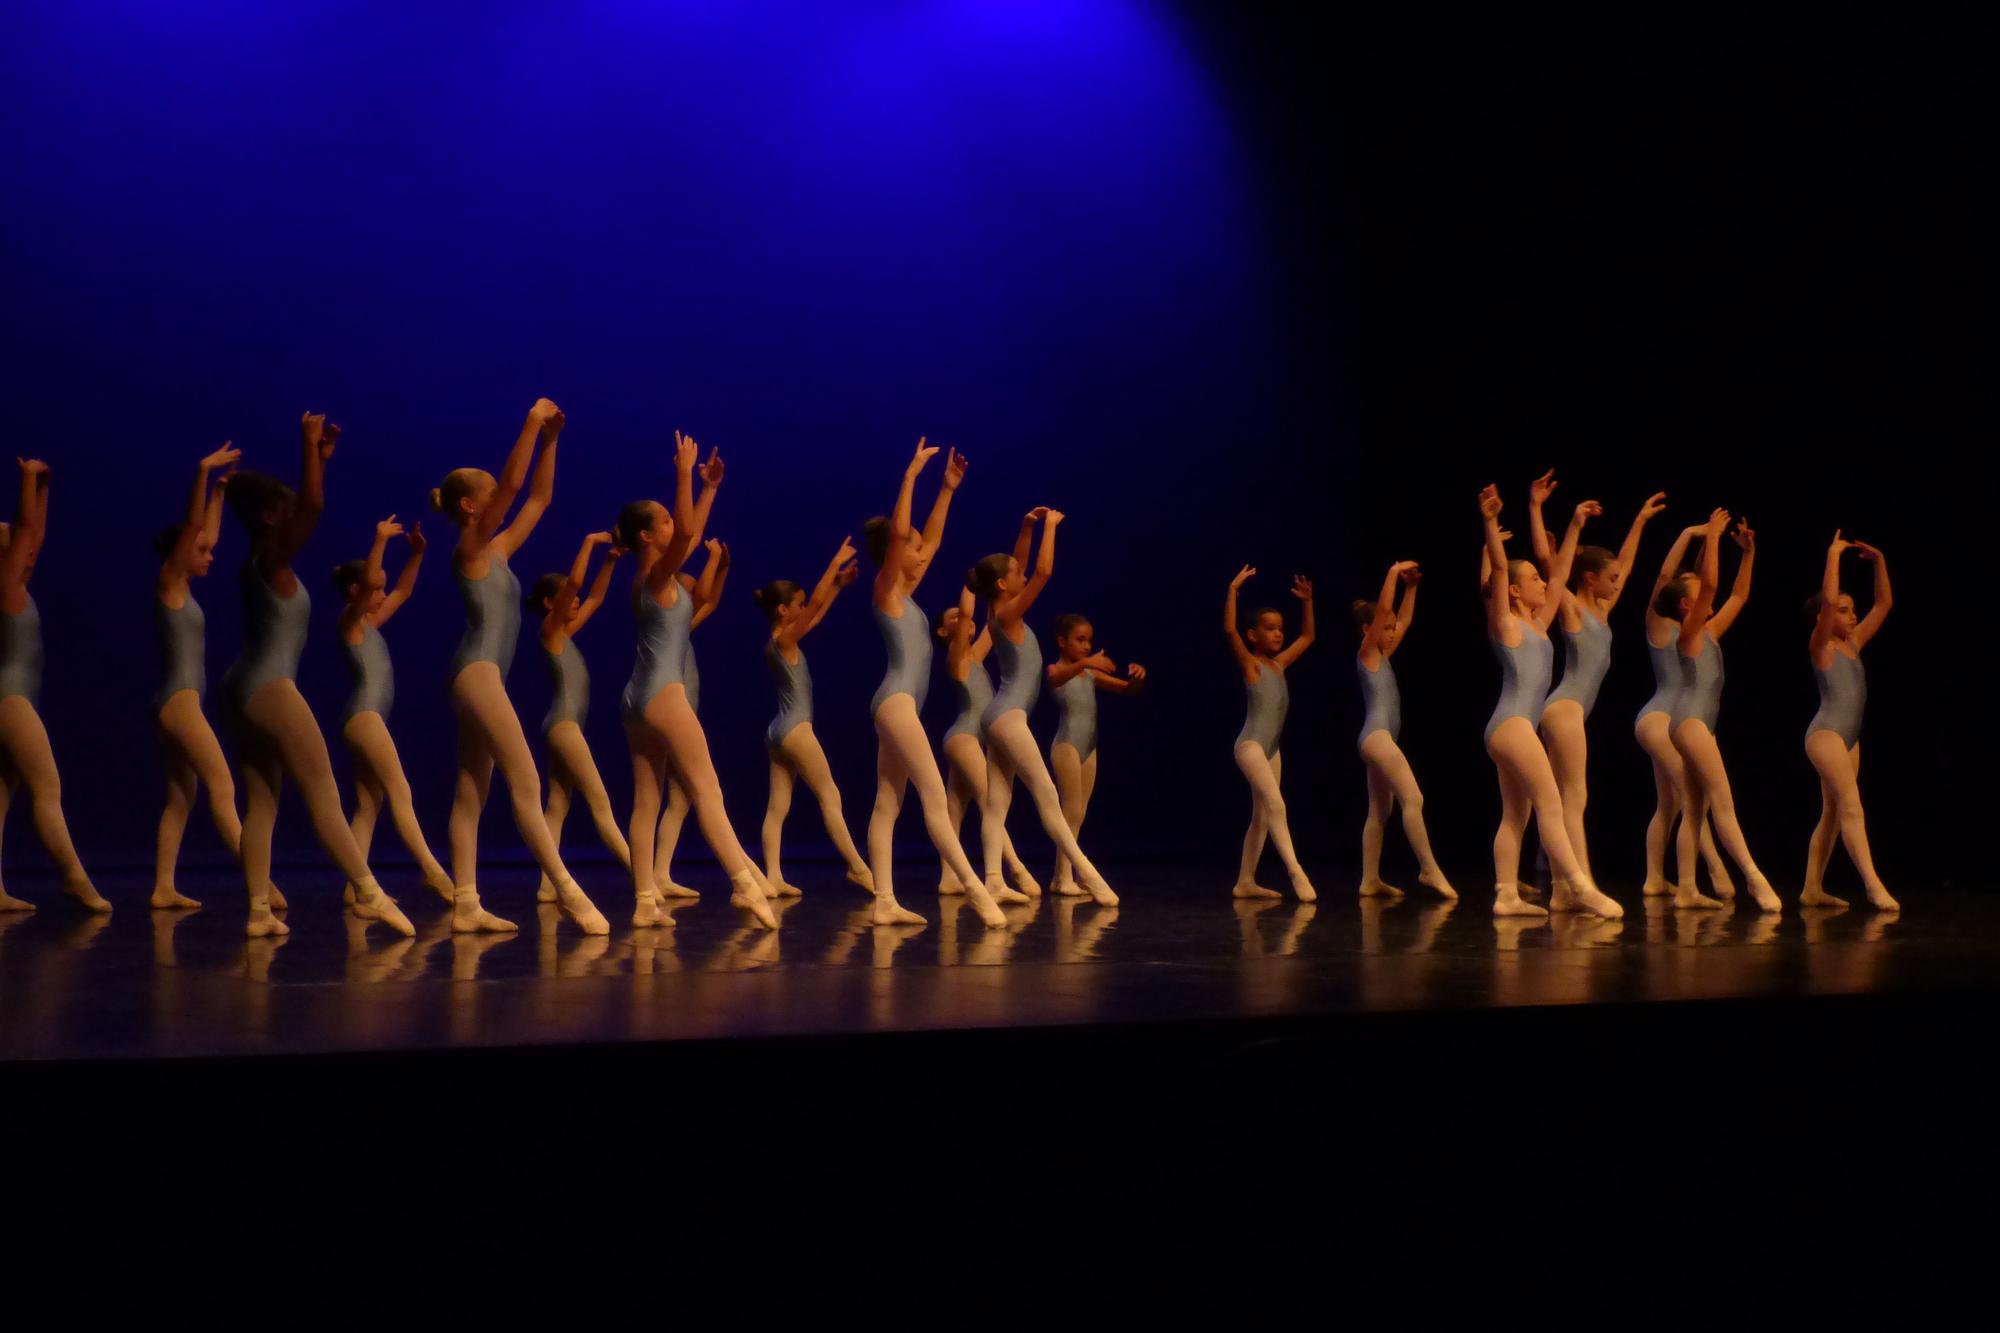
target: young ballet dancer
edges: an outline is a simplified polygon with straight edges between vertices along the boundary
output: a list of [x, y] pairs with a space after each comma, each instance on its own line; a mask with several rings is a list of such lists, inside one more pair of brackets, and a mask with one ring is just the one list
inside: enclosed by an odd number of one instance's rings
[[[37, 708], [43, 671], [43, 650], [39, 610], [28, 588], [46, 535], [49, 465], [38, 459], [20, 460], [20, 490], [15, 524], [0, 530], [0, 694], [0, 829], [4, 822], [15, 788], [24, 781], [29, 788], [36, 830], [61, 876], [63, 890], [93, 913], [109, 913], [112, 905], [98, 892], [75, 852], [60, 803], [60, 778], [44, 725]], [[32, 903], [10, 896], [0, 887], [0, 911], [33, 911]]]
[[[554, 402], [542, 397], [533, 404], [498, 477], [471, 466], [454, 469], [431, 494], [431, 503], [460, 529], [453, 555], [454, 576], [464, 602], [467, 626], [452, 664], [451, 702], [458, 721], [458, 774], [449, 830], [455, 898], [452, 926], [454, 933], [514, 931], [516, 925], [485, 910], [477, 890], [477, 829], [496, 763], [507, 783], [517, 828], [544, 875], [555, 885], [557, 906], [588, 935], [608, 935], [609, 925], [568, 872], [557, 851], [540, 804], [540, 778], [518, 716], [504, 687], [515, 652], [522, 613], [521, 587], [509, 564], [552, 500], [558, 441], [566, 419]], [[525, 484], [529, 488], [511, 525], [505, 520]]]
[[[1050, 747], [1049, 758], [1058, 789], [1063, 816], [1072, 836], [1078, 835], [1096, 784], [1098, 768], [1096, 744], [1096, 694], [1099, 689], [1131, 695], [1143, 690], [1147, 670], [1138, 663], [1129, 663], [1122, 679], [1110, 657], [1094, 648], [1094, 628], [1084, 616], [1064, 613], [1053, 621], [1059, 658], [1047, 667], [1047, 679], [1060, 707], [1060, 723]], [[1065, 896], [1080, 896], [1085, 892], [1076, 885], [1069, 861], [1060, 851], [1052, 879], [1052, 890]]]
[[[582, 730], [589, 713], [590, 676], [584, 659], [574, 643], [574, 637], [595, 615], [605, 599], [612, 573], [624, 550], [607, 531], [586, 535], [567, 574], [546, 573], [533, 584], [527, 600], [529, 609], [540, 616], [539, 645], [553, 683], [551, 704], [540, 726], [550, 769], [544, 819], [559, 853], [563, 826], [576, 793], [581, 790], [602, 843], [625, 869], [630, 870], [629, 846], [615, 816], [598, 769]], [[556, 901], [556, 885], [544, 873], [537, 893], [538, 902]], [[585, 582], [595, 550], [608, 546], [607, 554], [585, 593]]]
[[[162, 680], [152, 702], [166, 770], [167, 791], [156, 838], [155, 883], [149, 906], [165, 910], [198, 908], [199, 902], [179, 892], [175, 884], [178, 852], [198, 788], [206, 786], [211, 819], [232, 857], [240, 861], [242, 824], [235, 803], [236, 785], [220, 743], [201, 705], [206, 688], [205, 613], [192, 594], [192, 579], [207, 576], [213, 565], [225, 501], [225, 490], [240, 452], [227, 443], [200, 461], [185, 517], [168, 527], [154, 541], [159, 560], [154, 608], [162, 655]], [[287, 903], [274, 885], [266, 889], [273, 911], [285, 911]]]
[[[706, 554], [701, 574], [695, 577], [683, 572], [678, 577], [694, 601], [682, 666], [682, 677], [689, 709], [699, 718], [701, 686], [699, 668], [692, 635], [715, 611], [731, 565], [728, 545], [710, 537], [701, 543]], [[662, 900], [699, 898], [698, 892], [672, 879], [672, 863], [691, 803], [690, 798], [671, 765], [666, 772], [665, 801], [655, 834], [654, 879]], [[766, 880], [766, 891], [773, 899], [786, 896], [780, 887]], [[732, 895], [732, 906], [747, 906]], [[673, 924], [668, 916], [661, 924]]]
[[[1580, 545], [1573, 556], [1568, 584], [1557, 586], [1565, 665], [1560, 682], [1544, 702], [1539, 730], [1561, 795], [1565, 825], [1577, 863], [1592, 875], [1583, 821], [1587, 797], [1587, 723], [1610, 665], [1612, 636], [1608, 620], [1622, 593], [1646, 524], [1664, 509], [1664, 492], [1651, 495], [1635, 516], [1618, 552], [1596, 545]], [[1535, 559], [1545, 570], [1552, 567], [1552, 551], [1543, 516], [1544, 505], [1557, 486], [1552, 470], [1531, 484], [1529, 513], [1531, 541]], [[1552, 875], [1551, 911], [1575, 911], [1575, 896], [1565, 878]]]
[[[1039, 641], [1024, 620], [1053, 573], [1056, 529], [1065, 516], [1052, 508], [1038, 507], [1024, 517], [1013, 552], [986, 556], [968, 571], [965, 584], [988, 603], [987, 621], [1001, 669], [994, 695], [982, 714], [982, 731], [987, 744], [988, 782], [982, 805], [982, 835], [986, 891], [997, 900], [1020, 897], [1001, 878], [1005, 823], [1016, 775], [1026, 784], [1043, 827], [1089, 896], [1104, 906], [1116, 906], [1119, 898], [1080, 849], [1064, 813], [1062, 802], [1026, 721], [1038, 694], [1043, 664]], [[1035, 520], [1042, 521], [1042, 537], [1032, 574], [1026, 568]]]
[[1311, 582], [1299, 574], [1293, 577], [1292, 592], [1303, 604], [1301, 630], [1287, 645], [1283, 613], [1272, 607], [1259, 607], [1245, 620], [1239, 619], [1237, 607], [1240, 588], [1258, 572], [1253, 566], [1243, 565], [1228, 585], [1223, 608], [1224, 630], [1246, 687], [1246, 719], [1234, 745], [1234, 758], [1250, 787], [1253, 800], [1252, 818], [1244, 840], [1233, 897], [1265, 899], [1283, 896], [1257, 883], [1255, 876], [1267, 837], [1276, 847], [1299, 900], [1314, 903], [1318, 895], [1295, 855], [1281, 786], [1282, 764], [1280, 741], [1290, 698], [1285, 672], [1314, 642], [1316, 631]]
[[1400, 745], [1401, 703], [1399, 686], [1390, 660], [1409, 630], [1413, 619], [1421, 573], [1415, 560], [1392, 563], [1376, 601], [1355, 600], [1350, 608], [1361, 635], [1355, 666], [1366, 710], [1356, 746], [1367, 770], [1368, 811], [1362, 834], [1361, 897], [1400, 896], [1403, 892], [1380, 879], [1380, 860], [1386, 820], [1394, 806], [1400, 804], [1405, 835], [1420, 865], [1419, 881], [1450, 901], [1458, 896], [1433, 857], [1423, 817], [1423, 796]]
[[[984, 664], [992, 644], [990, 625], [982, 626], [976, 637], [972, 632], [976, 602], [971, 588], [962, 588], [959, 606], [948, 609], [941, 618], [935, 635], [946, 642], [946, 671], [959, 702], [959, 713], [940, 743], [948, 771], [947, 800], [950, 824], [956, 834], [962, 827], [965, 810], [982, 807], [987, 778], [987, 761], [981, 741], [980, 719], [994, 692], [991, 677]], [[1039, 898], [1042, 890], [1016, 852], [1009, 836], [1002, 846], [1003, 863], [1021, 895]], [[939, 893], [946, 896], [963, 894], [963, 886], [941, 853]]]
[[363, 918], [380, 921], [408, 937], [415, 929], [375, 880], [344, 816], [325, 737], [294, 680], [310, 624], [310, 598], [291, 562], [316, 527], [324, 507], [324, 470], [336, 447], [341, 428], [310, 412], [301, 416], [303, 464], [298, 490], [265, 474], [242, 470], [233, 476], [225, 493], [230, 510], [249, 533], [250, 547], [240, 577], [245, 623], [243, 652], [221, 680], [222, 693], [234, 733], [239, 738], [247, 798], [242, 834], [242, 859], [250, 903], [247, 932], [252, 938], [288, 934], [288, 928], [272, 914], [269, 879], [273, 832], [283, 779], [289, 775], [304, 795], [316, 835], [355, 891], [354, 911]]
[[1655, 609], [1681, 623], [1676, 648], [1682, 678], [1670, 719], [1672, 741], [1683, 759], [1687, 801], [1678, 841], [1678, 866], [1681, 878], [1675, 901], [1677, 906], [1721, 906], [1695, 891], [1694, 877], [1697, 832], [1704, 817], [1712, 813], [1715, 836], [1745, 876], [1749, 895], [1761, 911], [1780, 912], [1781, 902], [1750, 855], [1735, 812], [1731, 787], [1714, 734], [1725, 675], [1720, 639], [1734, 623], [1748, 597], [1755, 554], [1755, 537], [1747, 522], [1738, 522], [1732, 535], [1743, 554], [1729, 597], [1721, 607], [1714, 606], [1719, 570], [1719, 548], [1731, 518], [1726, 510], [1716, 509], [1703, 535], [1703, 548], [1696, 575], [1682, 575], [1662, 590]]
[[840, 592], [857, 579], [856, 548], [845, 538], [810, 594], [790, 580], [777, 580], [755, 591], [753, 599], [772, 627], [762, 655], [778, 696], [778, 711], [764, 733], [770, 761], [769, 799], [762, 829], [765, 878], [780, 895], [797, 896], [798, 892], [783, 878], [780, 861], [783, 824], [789, 812], [795, 780], [804, 782], [817, 800], [826, 832], [847, 866], [848, 880], [873, 894], [874, 882], [845, 825], [840, 794], [812, 725], [813, 695], [811, 675], [799, 642], [820, 623]]
[[[394, 701], [394, 673], [387, 645], [380, 630], [410, 598], [428, 545], [417, 523], [406, 531], [393, 515], [377, 524], [368, 557], [336, 566], [332, 579], [345, 599], [338, 626], [339, 641], [356, 683], [346, 707], [342, 733], [354, 765], [355, 807], [349, 829], [363, 858], [369, 856], [377, 818], [386, 803], [399, 836], [417, 864], [425, 884], [447, 904], [455, 904], [455, 885], [429, 849], [413, 807], [410, 786], [386, 723]], [[389, 539], [404, 535], [410, 552], [393, 588], [389, 588], [382, 562]], [[347, 886], [347, 901], [353, 901], [353, 885]]]
[[[1823, 808], [1810, 842], [1802, 906], [1842, 905], [1844, 900], [1826, 892], [1823, 881], [1838, 836], [1863, 880], [1869, 903], [1880, 911], [1896, 912], [1900, 906], [1883, 884], [1873, 864], [1858, 787], [1860, 734], [1867, 693], [1866, 677], [1860, 654], [1887, 618], [1893, 601], [1885, 558], [1876, 547], [1843, 539], [1838, 530], [1828, 549], [1821, 589], [1805, 605], [1813, 628], [1808, 648], [1821, 703], [1807, 729], [1804, 748], [1820, 780]], [[1840, 589], [1840, 559], [1849, 548], [1874, 566], [1874, 597], [1868, 616], [1858, 619], [1854, 599]]]
[[864, 526], [864, 546], [877, 568], [870, 604], [887, 652], [887, 671], [869, 703], [878, 738], [876, 795], [867, 832], [867, 855], [876, 894], [872, 918], [875, 925], [923, 924], [924, 918], [900, 906], [893, 893], [893, 833], [907, 787], [916, 786], [926, 831], [986, 927], [1003, 928], [1007, 921], [996, 900], [1025, 901], [1025, 895], [1003, 888], [1000, 895], [991, 894], [972, 869], [953, 825], [945, 785], [919, 716], [927, 695], [932, 651], [928, 619], [913, 597], [939, 549], [951, 497], [964, 477], [968, 461], [954, 449], [949, 455], [940, 490], [922, 530], [912, 527], [913, 490], [917, 477], [939, 450], [921, 439], [904, 472], [892, 514], [869, 519]]
[[635, 664], [621, 701], [634, 770], [634, 803], [628, 834], [635, 895], [634, 926], [660, 925], [666, 919], [655, 878], [654, 841], [669, 766], [685, 788], [704, 837], [731, 882], [733, 894], [768, 929], [777, 926], [760, 873], [739, 844], [728, 818], [703, 729], [686, 694], [685, 661], [695, 599], [680, 575], [686, 557], [700, 539], [724, 473], [718, 450], [702, 466], [703, 492], [698, 503], [692, 491], [698, 451], [693, 439], [676, 432], [674, 512], [651, 500], [636, 501], [621, 511], [616, 531], [619, 543], [635, 554], [634, 607], [640, 626]]
[[1497, 916], [1546, 916], [1546, 908], [1522, 900], [1518, 883], [1520, 844], [1531, 810], [1554, 872], [1569, 884], [1571, 907], [1609, 918], [1622, 917], [1622, 907], [1600, 891], [1577, 860], [1568, 839], [1559, 790], [1537, 729], [1553, 666], [1553, 644], [1547, 633], [1560, 602], [1548, 589], [1565, 585], [1583, 525], [1601, 509], [1593, 500], [1578, 504], [1546, 579], [1532, 561], [1507, 559], [1498, 520], [1503, 505], [1496, 486], [1488, 485], [1479, 496], [1486, 545], [1488, 637], [1504, 674], [1500, 699], [1484, 730], [1486, 746], [1496, 768], [1503, 804], [1502, 820], [1494, 840]]

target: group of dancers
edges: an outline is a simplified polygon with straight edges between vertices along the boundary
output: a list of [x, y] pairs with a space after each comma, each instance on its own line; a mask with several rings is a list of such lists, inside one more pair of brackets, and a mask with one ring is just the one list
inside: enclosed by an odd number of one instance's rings
[[[1143, 690], [1146, 670], [1105, 656], [1086, 617], [1057, 617], [1053, 662], [1026, 621], [1053, 573], [1060, 512], [1040, 506], [1024, 515], [1010, 548], [977, 561], [935, 629], [917, 602], [968, 461], [953, 449], [923, 526], [913, 523], [916, 483], [940, 450], [919, 440], [889, 512], [861, 529], [888, 669], [870, 704], [878, 740], [876, 793], [862, 853], [849, 833], [829, 761], [813, 731], [812, 680], [801, 643], [859, 576], [856, 547], [844, 538], [812, 587], [778, 579], [753, 594], [770, 627], [763, 654], [779, 703], [765, 734], [770, 780], [759, 867], [734, 835], [699, 714], [699, 677], [690, 636], [718, 605], [730, 569], [729, 547], [704, 535], [725, 473], [720, 453], [675, 433], [672, 500], [627, 504], [612, 530], [587, 534], [568, 570], [539, 577], [525, 595], [510, 562], [551, 504], [564, 413], [543, 398], [532, 406], [499, 474], [458, 467], [429, 496], [456, 533], [451, 560], [467, 623], [449, 673], [459, 750], [446, 871], [427, 845], [388, 723], [396, 691], [383, 628], [411, 596], [428, 546], [420, 523], [382, 519], [366, 556], [335, 567], [340, 645], [355, 678], [340, 731], [354, 762], [353, 814], [344, 811], [324, 734], [295, 682], [312, 602], [292, 563], [318, 523], [341, 427], [310, 411], [302, 416], [299, 484], [238, 467], [240, 452], [227, 444], [198, 463], [184, 515], [159, 535], [155, 608], [165, 670], [153, 703], [168, 777], [150, 906], [165, 911], [199, 906], [174, 886], [180, 841], [199, 793], [246, 879], [250, 936], [284, 935], [286, 899], [271, 878], [272, 834], [284, 778], [295, 783], [356, 915], [409, 936], [414, 927], [368, 866], [375, 827], [384, 809], [457, 932], [512, 932], [516, 925], [486, 909], [476, 883], [478, 825], [497, 766], [521, 836], [542, 872], [538, 894], [588, 934], [607, 934], [608, 921], [564, 865], [558, 845], [569, 808], [580, 794], [604, 845], [631, 874], [634, 927], [670, 924], [664, 900], [697, 896], [669, 873], [681, 828], [690, 811], [731, 885], [731, 903], [775, 929], [771, 900], [800, 893], [782, 875], [780, 842], [797, 783], [811, 791], [850, 881], [872, 895], [876, 925], [922, 923], [893, 892], [893, 828], [912, 786], [941, 865], [939, 893], [964, 896], [987, 927], [1043, 890], [1014, 849], [1005, 824], [1018, 779], [1058, 854], [1050, 891], [1116, 905], [1118, 896], [1076, 842], [1096, 783], [1096, 693]], [[1623, 911], [1594, 881], [1584, 839], [1586, 723], [1610, 662], [1610, 616], [1661, 494], [1642, 507], [1618, 553], [1578, 543], [1598, 504], [1580, 503], [1554, 548], [1542, 521], [1553, 472], [1530, 489], [1531, 559], [1509, 559], [1497, 489], [1481, 492], [1488, 631], [1505, 683], [1484, 737], [1499, 776], [1504, 816], [1494, 842], [1497, 915]], [[1658, 688], [1634, 728], [1654, 767], [1659, 802], [1647, 836], [1647, 896], [1671, 894], [1677, 907], [1717, 907], [1736, 891], [1716, 843], [1737, 863], [1758, 908], [1781, 906], [1744, 844], [1714, 733], [1723, 677], [1720, 641], [1747, 599], [1756, 538], [1744, 522], [1732, 530], [1743, 557], [1730, 597], [1717, 607], [1719, 557], [1731, 517], [1722, 509], [1676, 538], [1652, 590], [1645, 629]], [[1897, 908], [1873, 869], [1856, 785], [1865, 683], [1859, 656], [1891, 606], [1881, 552], [1836, 536], [1808, 613], [1822, 704], [1805, 744], [1822, 784], [1824, 811], [1811, 841], [1803, 904], [1839, 903], [1822, 885], [1836, 837], [1845, 843], [1877, 908]], [[92, 911], [111, 910], [78, 859], [62, 814], [58, 772], [36, 706], [43, 664], [39, 614], [28, 588], [46, 529], [49, 469], [24, 460], [17, 521], [0, 529], [0, 819], [21, 782], [66, 892]], [[1279, 897], [1255, 879], [1268, 840], [1302, 901], [1317, 897], [1294, 849], [1280, 784], [1288, 670], [1316, 637], [1311, 582], [1293, 577], [1303, 623], [1288, 643], [1284, 614], [1266, 606], [1238, 619], [1238, 593], [1256, 571], [1245, 565], [1227, 587], [1223, 621], [1249, 700], [1234, 756], [1251, 789], [1253, 812], [1232, 894], [1241, 898]], [[1391, 661], [1414, 620], [1419, 567], [1392, 564], [1375, 601], [1356, 601], [1357, 672], [1367, 709], [1358, 747], [1369, 777], [1360, 893], [1398, 895], [1379, 874], [1385, 821], [1397, 805], [1425, 886], [1456, 899], [1428, 844], [1421, 791], [1398, 744], [1400, 697]], [[604, 602], [615, 565], [629, 560], [639, 645], [620, 703], [633, 771], [633, 809], [621, 829], [585, 736], [591, 680], [576, 639]], [[205, 711], [205, 619], [192, 582], [210, 573], [226, 507], [245, 529], [243, 653], [219, 681], [218, 703], [247, 788], [240, 818], [231, 767]], [[532, 747], [505, 687], [525, 610], [532, 611], [555, 694], [541, 727], [549, 779], [545, 795]], [[920, 721], [937, 640], [960, 707], [937, 755]], [[1532, 812], [1554, 875], [1546, 908], [1519, 884], [1520, 841]], [[1840, 558], [1850, 548], [1876, 567], [1875, 602], [1864, 619], [1840, 588]], [[1045, 682], [1061, 704], [1062, 722], [1045, 762], [1027, 720]], [[968, 806], [980, 807], [982, 865], [976, 870], [959, 836]], [[1665, 879], [1666, 842], [1678, 819], [1677, 880]], [[1550, 691], [1558, 616], [1568, 665]], [[408, 553], [392, 584], [384, 565], [398, 536]], [[1697, 848], [1710, 865], [1713, 898], [1696, 887]], [[0, 888], [0, 911], [32, 908]], [[1680, 569], [1698, 539], [1695, 572]]]

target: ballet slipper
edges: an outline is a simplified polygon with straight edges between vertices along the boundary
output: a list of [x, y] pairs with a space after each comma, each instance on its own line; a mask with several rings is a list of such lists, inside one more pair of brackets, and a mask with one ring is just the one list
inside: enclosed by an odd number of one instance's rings
[[609, 935], [609, 922], [572, 880], [557, 885], [557, 906], [562, 913], [567, 916], [588, 936], [600, 936]]
[[1497, 917], [1547, 917], [1548, 911], [1539, 905], [1523, 901], [1518, 884], [1504, 883], [1497, 885], [1493, 913]]

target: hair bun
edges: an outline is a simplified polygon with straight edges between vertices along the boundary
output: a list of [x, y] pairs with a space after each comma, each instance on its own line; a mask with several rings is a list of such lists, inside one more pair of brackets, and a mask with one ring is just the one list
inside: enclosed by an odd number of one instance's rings
[[442, 513], [444, 508], [442, 489], [434, 487], [429, 491], [428, 502], [434, 511]]

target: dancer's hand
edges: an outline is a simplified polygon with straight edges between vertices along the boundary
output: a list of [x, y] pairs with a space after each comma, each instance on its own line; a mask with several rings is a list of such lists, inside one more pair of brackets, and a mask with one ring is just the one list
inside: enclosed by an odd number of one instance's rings
[[1578, 504], [1571, 517], [1571, 524], [1573, 528], [1581, 529], [1589, 519], [1601, 515], [1602, 507], [1598, 501], [1588, 500]]
[[320, 458], [323, 463], [333, 456], [342, 431], [340, 424], [328, 422], [324, 426], [318, 449]]
[[607, 551], [606, 558], [614, 562], [627, 554], [627, 548], [620, 543], [614, 541]]
[[44, 461], [39, 459], [24, 459], [16, 458], [24, 478], [31, 481], [49, 475], [49, 465]]
[[1531, 483], [1530, 492], [1531, 503], [1544, 504], [1557, 488], [1554, 469], [1552, 468]]
[[551, 400], [543, 397], [537, 399], [530, 409], [529, 418], [540, 427], [561, 414], [558, 406]]
[[1489, 520], [1497, 520], [1498, 515], [1502, 512], [1503, 504], [1496, 485], [1489, 484], [1480, 492], [1479, 505], [1482, 518]]
[[389, 538], [400, 535], [404, 532], [403, 525], [396, 521], [396, 516], [393, 514], [377, 524], [375, 530], [377, 540], [386, 542]]
[[609, 545], [614, 543], [614, 538], [612, 533], [608, 531], [599, 531], [588, 534], [585, 539], [585, 545], [592, 547], [600, 545]]
[[426, 551], [428, 543], [421, 529], [421, 521], [417, 521], [410, 526], [405, 535], [407, 544], [413, 556], [420, 556]]
[[674, 434], [675, 443], [674, 450], [674, 460], [677, 471], [692, 473], [698, 460], [698, 449], [693, 438], [677, 430]]
[[1232, 579], [1229, 586], [1232, 591], [1238, 590], [1249, 578], [1255, 576], [1257, 570], [1253, 567], [1246, 564], [1240, 568], [1238, 572]]
[[731, 561], [731, 553], [729, 545], [725, 542], [717, 540], [716, 544], [716, 558], [719, 562], [718, 573], [723, 573], [729, 569]]
[[235, 464], [241, 458], [241, 451], [232, 447], [232, 443], [226, 440], [224, 445], [203, 458], [200, 465], [204, 470], [218, 471]]
[[1402, 561], [1397, 563], [1392, 567], [1392, 571], [1400, 581], [1406, 585], [1413, 586], [1420, 582], [1422, 575], [1417, 561]]
[[1705, 530], [1712, 536], [1719, 537], [1728, 529], [1731, 517], [1730, 512], [1723, 508], [1719, 507], [1712, 511], [1710, 518]]
[[1880, 550], [1871, 544], [1857, 541], [1846, 543], [1853, 548], [1861, 559], [1872, 562], [1880, 558], [1881, 554]]
[[1146, 669], [1141, 665], [1135, 662], [1127, 664], [1126, 673], [1128, 678], [1135, 682], [1142, 682], [1146, 677]]
[[303, 443], [309, 448], [318, 449], [322, 446], [326, 423], [325, 414], [316, 414], [306, 411], [301, 414], [301, 426]]
[[699, 475], [706, 486], [712, 488], [719, 485], [723, 479], [725, 468], [719, 453], [719, 447], [712, 447], [708, 459], [701, 464]]
[[1755, 534], [1745, 519], [1737, 522], [1732, 535], [1736, 543], [1746, 554], [1754, 553], [1755, 547]]
[[919, 441], [911, 460], [906, 469], [913, 474], [921, 471], [927, 464], [929, 460], [939, 452], [939, 448], [927, 445], [927, 437], [920, 437]]
[[1313, 594], [1313, 586], [1310, 580], [1304, 576], [1295, 574], [1291, 591], [1294, 596], [1303, 601], [1310, 601]]
[[1044, 522], [1046, 527], [1051, 528], [1059, 524], [1064, 520], [1065, 516], [1062, 512], [1049, 507], [1044, 512]]
[[859, 573], [858, 562], [851, 558], [838, 569], [835, 575], [835, 583], [837, 587], [844, 588], [851, 585], [858, 579]]
[[949, 451], [942, 484], [946, 490], [956, 490], [963, 480], [969, 461], [954, 448]]
[[1665, 510], [1666, 492], [1657, 492], [1648, 498], [1642, 505], [1639, 515], [1640, 521], [1648, 521]]
[[1029, 526], [1043, 519], [1049, 511], [1047, 506], [1036, 506], [1026, 513], [1024, 517], [1024, 523]]
[[1842, 531], [1837, 529], [1829, 548], [1830, 553], [1837, 557], [1856, 544], [1843, 538]]
[[1114, 676], [1118, 670], [1113, 661], [1107, 654], [1100, 650], [1083, 660], [1082, 665]]

